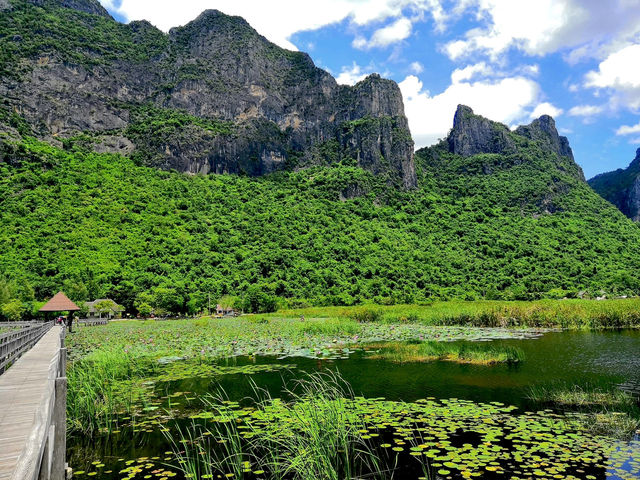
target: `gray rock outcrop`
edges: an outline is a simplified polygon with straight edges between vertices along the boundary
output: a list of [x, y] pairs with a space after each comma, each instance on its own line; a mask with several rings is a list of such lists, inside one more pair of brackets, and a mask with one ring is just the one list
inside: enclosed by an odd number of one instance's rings
[[463, 105], [459, 105], [455, 113], [453, 127], [447, 139], [450, 152], [466, 157], [483, 153], [504, 153], [511, 152], [515, 150], [514, 144], [509, 135], [509, 129], [504, 125], [497, 123], [475, 114], [471, 108]]
[[566, 156], [574, 160], [573, 152], [569, 145], [568, 138], [559, 135], [553, 118], [548, 115], [544, 115], [535, 120], [531, 124], [524, 126], [519, 126], [514, 133], [542, 143], [547, 149], [552, 151], [561, 156]]
[[636, 222], [640, 222], [640, 148], [638, 148], [634, 159], [627, 168], [601, 174], [589, 180], [590, 186], [599, 194], [604, 198], [615, 205], [625, 215]]
[[[449, 152], [465, 157], [481, 154], [500, 154], [510, 156], [517, 155], [522, 142], [531, 142], [537, 145], [541, 152], [551, 156], [556, 167], [567, 172], [585, 182], [584, 175], [581, 168], [576, 164], [567, 138], [559, 135], [552, 117], [545, 114], [528, 125], [517, 127], [513, 132], [505, 125], [488, 119], [474, 113], [469, 106], [459, 105], [455, 113], [453, 126], [445, 142]], [[486, 164], [484, 168], [485, 173], [489, 173], [494, 169]], [[515, 158], [516, 163], [522, 160]]]

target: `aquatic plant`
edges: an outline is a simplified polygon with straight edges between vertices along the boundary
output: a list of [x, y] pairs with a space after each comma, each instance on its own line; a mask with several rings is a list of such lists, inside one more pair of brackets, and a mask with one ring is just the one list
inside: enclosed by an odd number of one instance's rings
[[632, 408], [637, 405], [638, 400], [628, 393], [615, 387], [607, 389], [600, 387], [589, 385], [585, 386], [575, 385], [557, 385], [555, 386], [535, 386], [530, 388], [529, 398], [535, 401], [553, 403], [557, 405], [568, 406], [579, 408], [603, 407], [616, 408]]
[[592, 433], [598, 435], [605, 435], [613, 438], [628, 439], [640, 430], [640, 404], [638, 399], [614, 386], [608, 389], [591, 385], [584, 386], [574, 385], [557, 385], [555, 386], [535, 386], [530, 389], [529, 398], [540, 403], [544, 403], [569, 412], [576, 412], [575, 418], [579, 420]]
[[[315, 373], [297, 381], [292, 389], [285, 392], [291, 400], [287, 402], [271, 398], [267, 392], [254, 387], [255, 398], [260, 398], [253, 413], [257, 421], [242, 422], [246, 414], [239, 412], [237, 403], [226, 400], [224, 391], [208, 398], [206, 412], [193, 418], [209, 420], [204, 426], [194, 421], [186, 432], [179, 431], [180, 440], [173, 443], [179, 466], [187, 474], [199, 478], [214, 478], [220, 474], [242, 479], [248, 474], [253, 478], [257, 475], [276, 480], [284, 479], [297, 480], [316, 479], [339, 480], [347, 478], [359, 478], [365, 472], [368, 478], [383, 478], [380, 461], [369, 444], [365, 440], [366, 427], [362, 418], [352, 414], [353, 395], [348, 384], [334, 373]], [[279, 409], [278, 418], [271, 418], [268, 412], [275, 407]], [[268, 425], [264, 422], [271, 419]]]
[[412, 362], [421, 362], [439, 360], [486, 365], [502, 363], [518, 363], [524, 361], [525, 357], [524, 352], [520, 348], [509, 346], [496, 346], [488, 342], [432, 342], [413, 343], [391, 342], [382, 344], [376, 352], [368, 357], [372, 359], [383, 359], [399, 363]]
[[[250, 464], [248, 474], [257, 468], [267, 479], [338, 478], [361, 478], [369, 475], [373, 478], [439, 478], [501, 477], [508, 478], [599, 478], [604, 475], [609, 461], [624, 464], [624, 459], [619, 457], [616, 443], [606, 437], [592, 434], [580, 418], [545, 411], [517, 413], [515, 408], [498, 403], [482, 404], [456, 399], [442, 400], [426, 399], [411, 403], [335, 396], [329, 381], [328, 393], [323, 378], [315, 377], [290, 402], [266, 397], [252, 406], [242, 406], [236, 402], [215, 400], [206, 410], [193, 416], [194, 420], [206, 422], [210, 437], [226, 439], [225, 429], [232, 428], [233, 441], [235, 456]], [[616, 467], [616, 473], [625, 478], [639, 472], [636, 466]], [[363, 451], [365, 456], [354, 462], [352, 470], [345, 470], [347, 459]], [[221, 466], [216, 475], [235, 472], [230, 468]], [[368, 462], [369, 469], [362, 469], [362, 461]]]
[[134, 405], [141, 398], [143, 389], [133, 379], [140, 378], [153, 367], [146, 356], [129, 355], [127, 351], [111, 348], [107, 349], [94, 351], [86, 357], [71, 364], [67, 372], [68, 381], [67, 412], [67, 428], [70, 432], [77, 431], [89, 433], [102, 429], [111, 429], [117, 412], [123, 411], [131, 413]]

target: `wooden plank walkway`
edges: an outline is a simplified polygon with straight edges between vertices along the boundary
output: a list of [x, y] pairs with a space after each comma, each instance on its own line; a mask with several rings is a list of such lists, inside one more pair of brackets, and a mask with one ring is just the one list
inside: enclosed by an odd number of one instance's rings
[[32, 452], [28, 452], [31, 438], [37, 433], [42, 406], [46, 404], [51, 393], [51, 375], [57, 375], [60, 347], [61, 326], [55, 326], [44, 335], [37, 344], [16, 361], [9, 369], [0, 376], [0, 480], [12, 479], [19, 464], [28, 454], [33, 458]]

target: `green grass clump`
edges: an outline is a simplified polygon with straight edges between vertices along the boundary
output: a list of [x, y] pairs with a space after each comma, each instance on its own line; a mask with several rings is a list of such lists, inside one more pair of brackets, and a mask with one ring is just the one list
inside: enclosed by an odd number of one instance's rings
[[189, 478], [214, 478], [231, 474], [236, 478], [253, 478], [257, 472], [269, 479], [278, 480], [287, 479], [291, 480], [360, 478], [364, 474], [373, 479], [383, 478], [379, 459], [363, 437], [366, 427], [361, 418], [352, 412], [353, 394], [347, 384], [334, 374], [312, 374], [297, 382], [294, 388], [285, 392], [289, 402], [270, 398], [266, 392], [254, 388], [258, 411], [275, 407], [279, 410], [279, 419], [286, 418], [285, 422], [275, 421], [267, 429], [251, 422], [239, 423], [236, 403], [225, 400], [224, 393], [207, 400], [207, 417], [216, 420], [203, 425], [193, 422], [186, 431], [180, 430], [178, 441], [170, 436], [179, 465]]
[[133, 413], [135, 404], [142, 398], [141, 389], [135, 380], [149, 373], [151, 364], [146, 357], [129, 353], [128, 351], [116, 348], [96, 350], [85, 357], [70, 364], [67, 372], [68, 382], [67, 407], [67, 429], [71, 432], [93, 433], [102, 430], [111, 430], [118, 413]]
[[401, 363], [410, 362], [422, 362], [440, 360], [485, 365], [504, 363], [521, 363], [525, 358], [524, 352], [520, 348], [497, 346], [483, 342], [429, 342], [413, 343], [393, 342], [386, 344], [376, 353], [368, 358], [388, 360]]
[[637, 400], [631, 395], [619, 389], [614, 389], [606, 390], [601, 388], [591, 387], [583, 387], [576, 385], [571, 387], [566, 387], [556, 388], [540, 386], [532, 387], [530, 391], [529, 398], [536, 401], [553, 403], [557, 405], [581, 408], [601, 407], [614, 408], [631, 408], [637, 404]]
[[531, 388], [529, 398], [535, 401], [552, 406], [570, 412], [579, 413], [577, 417], [593, 435], [604, 435], [615, 438], [628, 439], [632, 435], [640, 430], [640, 404], [639, 399], [626, 392], [616, 388], [604, 389], [599, 387], [574, 385], [551, 387], [540, 386]]

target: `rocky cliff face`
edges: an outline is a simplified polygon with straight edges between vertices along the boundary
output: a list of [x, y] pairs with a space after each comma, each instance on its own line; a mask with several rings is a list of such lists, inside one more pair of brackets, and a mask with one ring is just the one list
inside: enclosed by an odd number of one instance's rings
[[54, 142], [88, 133], [98, 150], [131, 154], [142, 163], [194, 173], [237, 173], [255, 176], [286, 168], [341, 162], [354, 164], [387, 178], [389, 183], [411, 189], [416, 183], [412, 142], [399, 88], [395, 83], [373, 75], [353, 87], [339, 86], [331, 75], [315, 66], [307, 54], [281, 49], [258, 34], [245, 20], [210, 9], [183, 27], [172, 29], [167, 36], [145, 21], [122, 25], [114, 21], [96, 0], [10, 0], [0, 19], [0, 47], [6, 54], [0, 57], [0, 96], [5, 99], [0, 116], [5, 132], [14, 127], [6, 119], [17, 114], [37, 136]]
[[615, 171], [601, 174], [589, 180], [589, 184], [597, 193], [620, 209], [625, 215], [636, 222], [640, 222], [640, 148], [637, 149], [635, 158], [626, 169], [619, 169]]
[[453, 127], [446, 140], [449, 152], [465, 157], [481, 154], [499, 154], [517, 156], [523, 141], [535, 143], [544, 152], [557, 157], [556, 166], [564, 170], [569, 170], [581, 180], [585, 180], [581, 168], [576, 164], [567, 138], [558, 134], [553, 118], [547, 115], [543, 115], [528, 125], [518, 127], [512, 132], [507, 126], [487, 119], [474, 113], [472, 109], [463, 105], [459, 105], [455, 114]]
[[515, 146], [510, 137], [508, 127], [475, 114], [471, 108], [463, 105], [459, 105], [455, 114], [453, 127], [447, 139], [450, 152], [465, 157], [483, 153], [504, 153], [515, 151]]
[[546, 149], [555, 153], [560, 156], [567, 156], [574, 162], [574, 157], [567, 138], [559, 135], [556, 128], [554, 119], [548, 115], [544, 115], [534, 121], [530, 124], [525, 126], [519, 126], [515, 131], [516, 134], [523, 136], [531, 140], [539, 142]]

